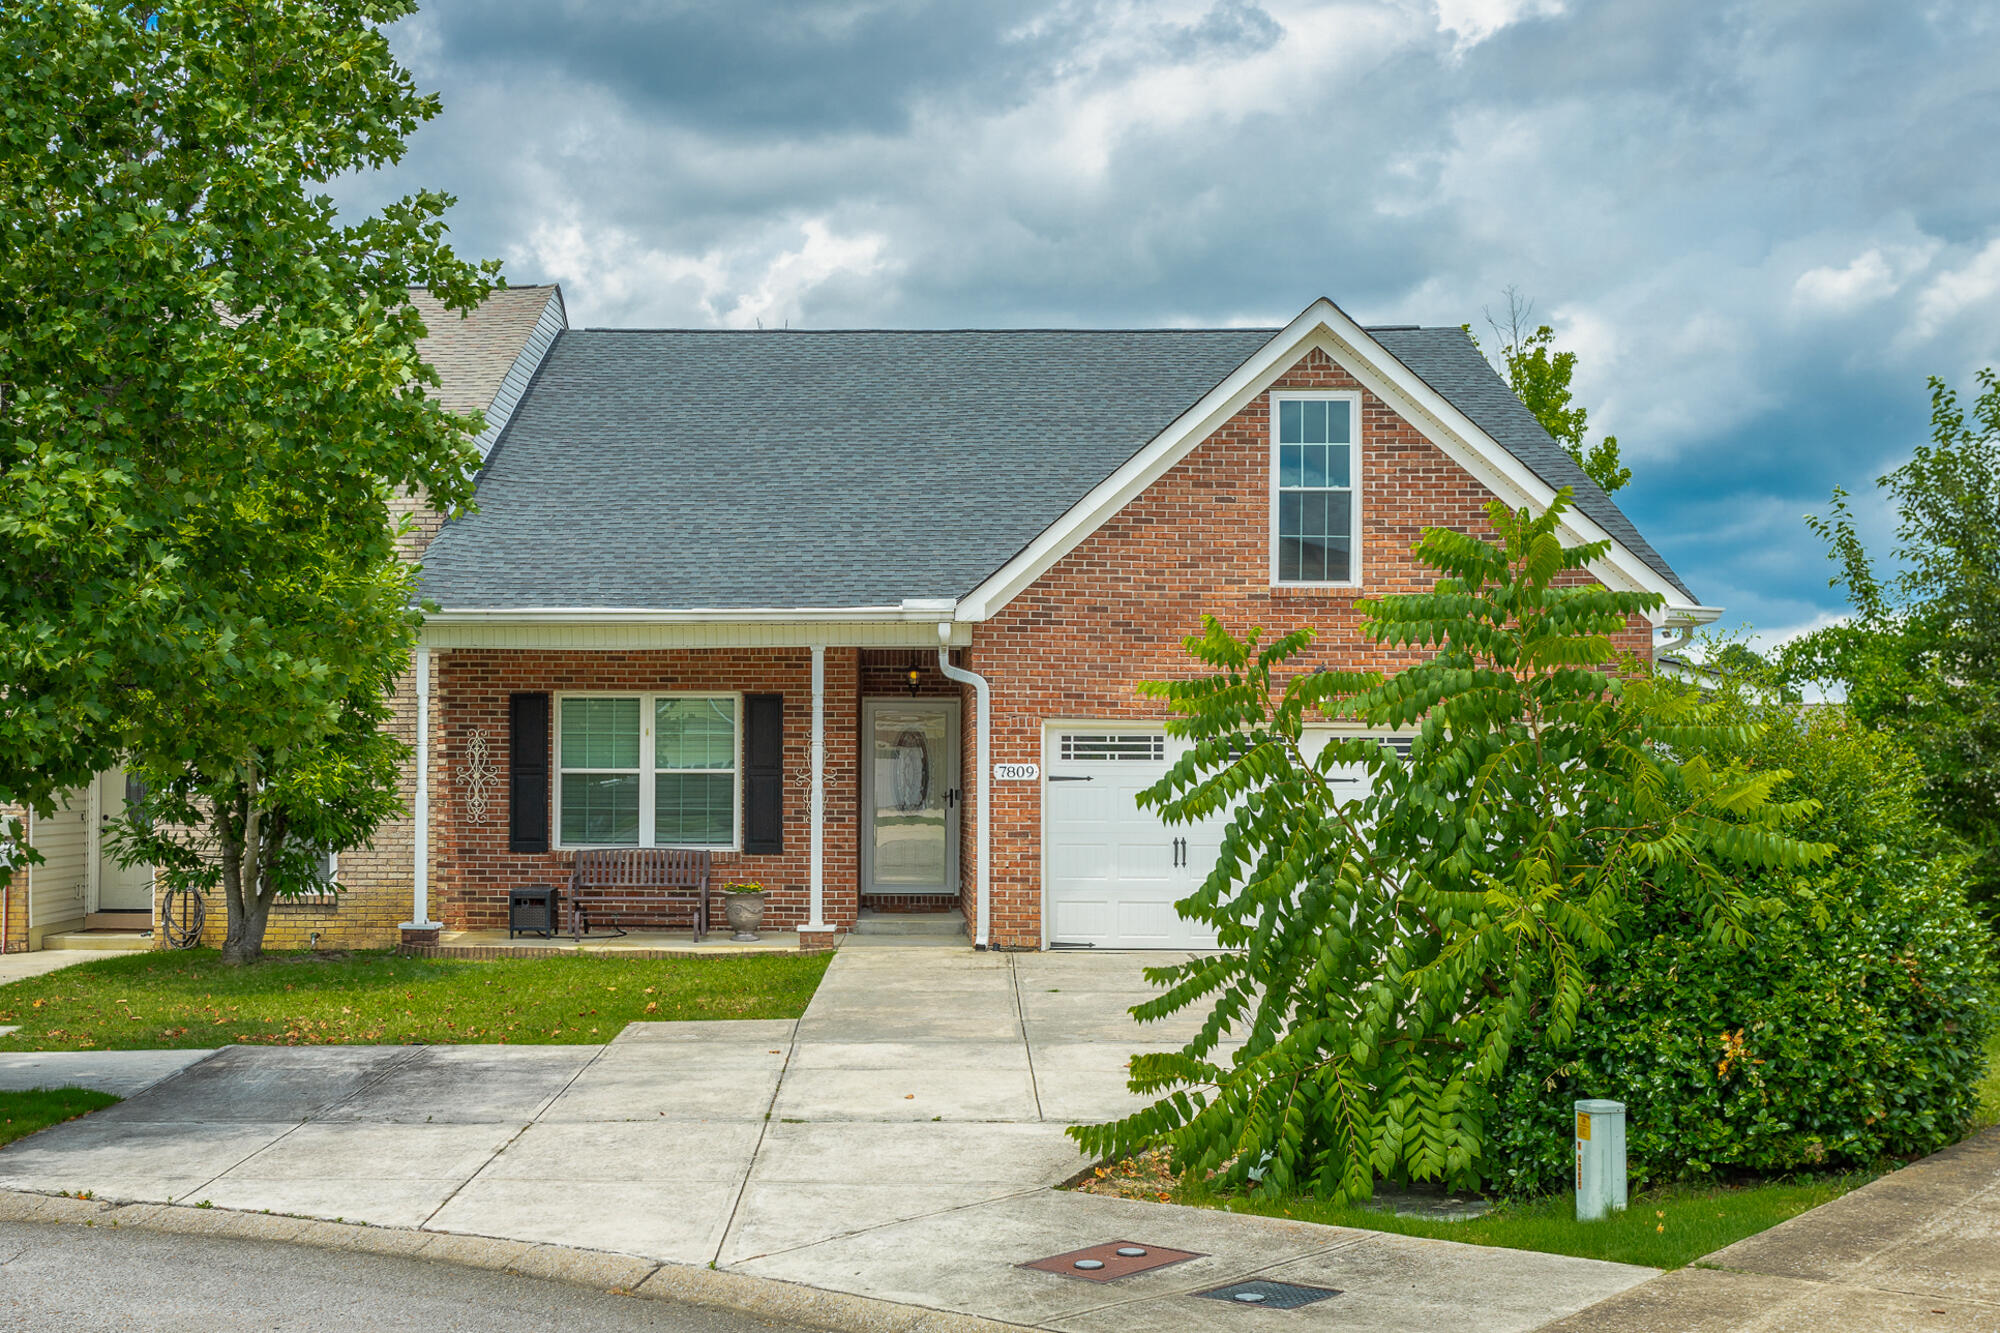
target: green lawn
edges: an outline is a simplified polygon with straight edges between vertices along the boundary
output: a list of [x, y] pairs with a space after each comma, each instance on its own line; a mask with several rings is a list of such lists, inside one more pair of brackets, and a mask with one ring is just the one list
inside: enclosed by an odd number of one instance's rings
[[1689, 1185], [1668, 1187], [1634, 1196], [1627, 1211], [1593, 1223], [1577, 1223], [1571, 1195], [1500, 1205], [1484, 1217], [1458, 1222], [1438, 1222], [1301, 1199], [1186, 1200], [1243, 1212], [1289, 1217], [1320, 1223], [1476, 1244], [1532, 1250], [1669, 1269], [1682, 1267], [1713, 1251], [1844, 1194], [1872, 1177], [1860, 1174], [1763, 1183], [1736, 1188]]
[[48, 1127], [114, 1104], [122, 1099], [110, 1094], [77, 1088], [0, 1092], [0, 1147]]
[[251, 968], [224, 968], [213, 950], [124, 954], [0, 987], [0, 1023], [21, 1025], [19, 1031], [0, 1039], [0, 1051], [197, 1048], [233, 1043], [288, 1045], [435, 1043], [586, 1044], [607, 1041], [631, 1021], [795, 1018], [804, 1011], [832, 955], [762, 954], [696, 959], [626, 959], [595, 954], [479, 961], [406, 957], [385, 951], [347, 955], [275, 954]]
[[1988, 1063], [1979, 1084], [1980, 1104], [1975, 1116], [1976, 1128], [1984, 1128], [2000, 1123], [2000, 1029], [1989, 1038], [1986, 1049]]

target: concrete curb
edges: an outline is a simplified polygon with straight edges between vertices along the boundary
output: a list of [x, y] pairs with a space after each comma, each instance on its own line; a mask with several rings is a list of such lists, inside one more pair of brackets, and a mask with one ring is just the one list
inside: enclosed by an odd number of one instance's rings
[[840, 1333], [1017, 1333], [1027, 1326], [825, 1290], [779, 1280], [691, 1265], [657, 1262], [623, 1254], [452, 1233], [338, 1223], [209, 1207], [116, 1202], [0, 1189], [0, 1221], [122, 1227], [359, 1251], [505, 1272], [533, 1279], [563, 1282], [615, 1294], [717, 1307]]

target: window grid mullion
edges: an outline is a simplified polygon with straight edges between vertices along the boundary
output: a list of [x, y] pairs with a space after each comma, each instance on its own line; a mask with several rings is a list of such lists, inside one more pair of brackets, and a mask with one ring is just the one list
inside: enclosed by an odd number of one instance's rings
[[639, 844], [648, 848], [658, 845], [655, 833], [655, 765], [657, 757], [652, 738], [655, 720], [656, 695], [641, 695], [640, 721]]

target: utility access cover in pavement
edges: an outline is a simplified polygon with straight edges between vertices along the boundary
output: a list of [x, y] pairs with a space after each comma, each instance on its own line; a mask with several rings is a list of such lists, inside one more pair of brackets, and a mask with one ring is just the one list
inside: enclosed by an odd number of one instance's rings
[[1016, 1265], [1021, 1267], [1102, 1283], [1206, 1256], [1199, 1253], [1122, 1240], [1105, 1243]]
[[1201, 1297], [1262, 1308], [1279, 1309], [1293, 1309], [1341, 1294], [1341, 1290], [1265, 1280], [1249, 1280], [1211, 1289], [1195, 1294]]

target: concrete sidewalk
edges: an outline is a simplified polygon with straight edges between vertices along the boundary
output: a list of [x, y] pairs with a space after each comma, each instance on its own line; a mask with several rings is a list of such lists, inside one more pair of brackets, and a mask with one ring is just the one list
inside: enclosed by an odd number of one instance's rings
[[[1052, 1191], [1085, 1164], [1062, 1131], [1071, 1122], [1112, 1118], [1136, 1103], [1123, 1085], [1129, 1054], [1184, 1041], [1193, 1018], [1138, 1029], [1124, 1010], [1151, 993], [1139, 972], [1157, 956], [998, 953], [849, 944], [798, 1022], [633, 1024], [608, 1046], [226, 1048], [171, 1073], [117, 1106], [0, 1150], [0, 1186], [43, 1192], [89, 1190], [102, 1199], [188, 1203], [607, 1251], [1024, 1324], [1072, 1330], [1217, 1327], [1272, 1318], [1192, 1294], [1249, 1275], [1338, 1288], [1342, 1294], [1285, 1316], [1314, 1328], [1529, 1330], [1644, 1282], [1653, 1270]], [[1197, 1260], [1104, 1285], [1016, 1267], [1021, 1262], [1112, 1240], [1199, 1251]]]
[[1668, 1274], [1552, 1326], [1563, 1333], [1749, 1333], [1839, 1333], [1912, 1328], [1948, 1333], [1987, 1333], [2000, 1328], [2000, 1128], [1990, 1130], [1793, 1219], [1704, 1257], [1700, 1265]]

